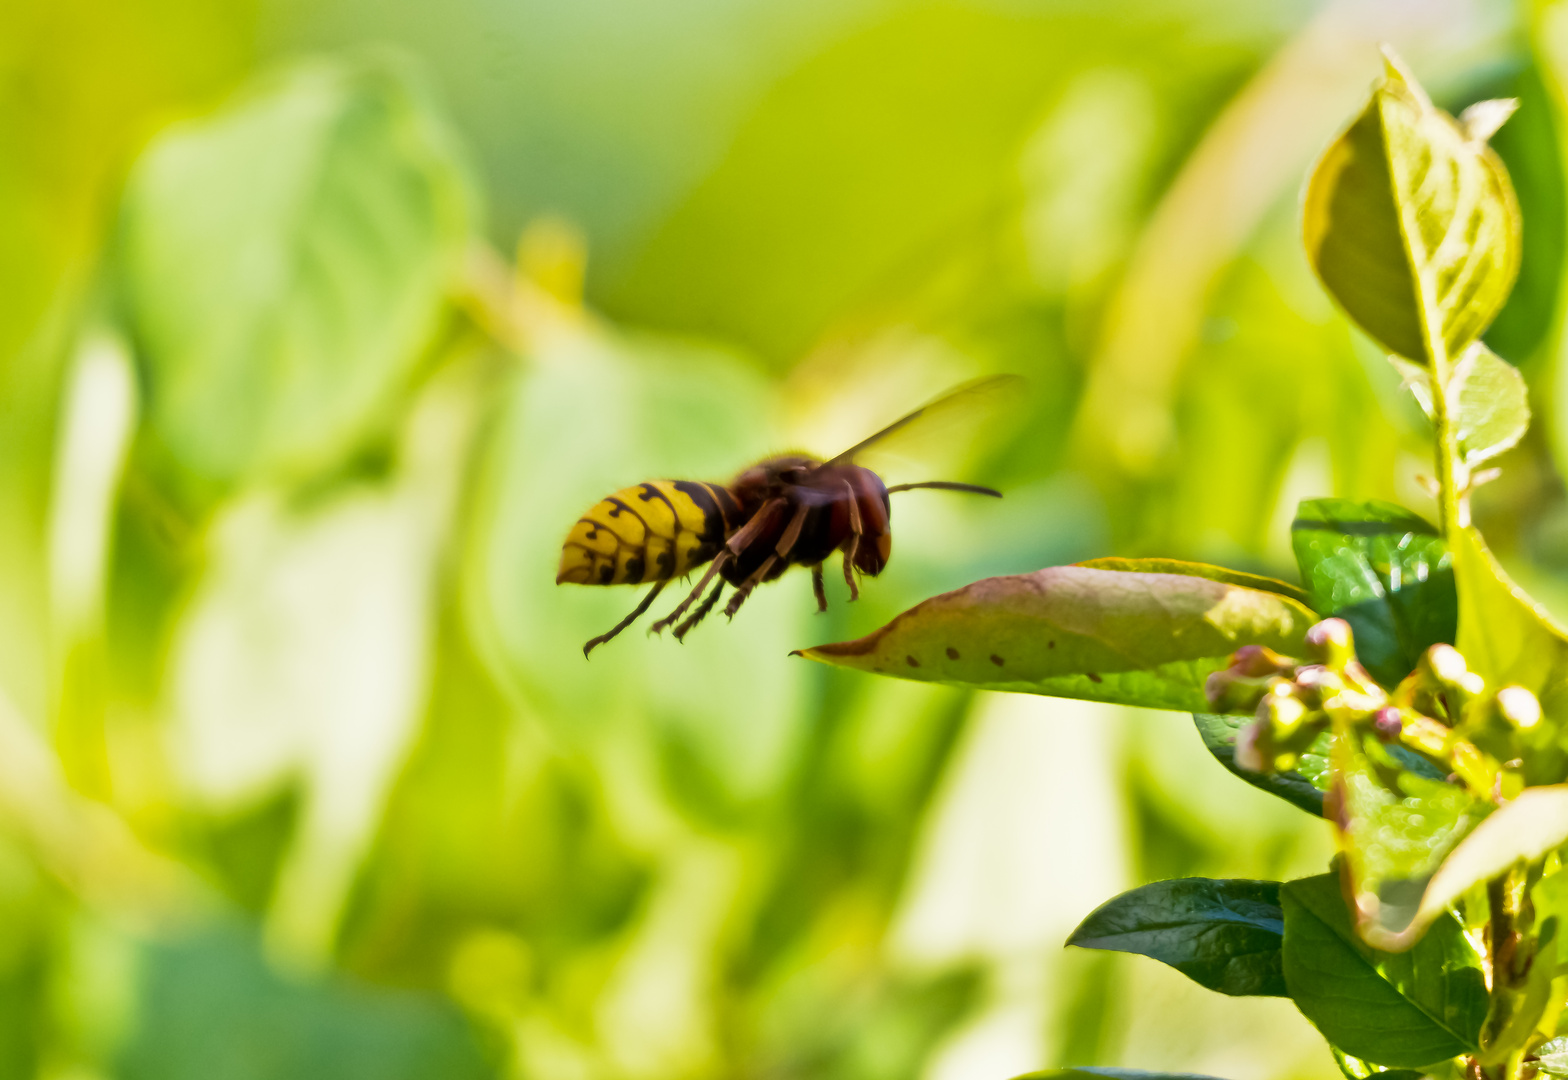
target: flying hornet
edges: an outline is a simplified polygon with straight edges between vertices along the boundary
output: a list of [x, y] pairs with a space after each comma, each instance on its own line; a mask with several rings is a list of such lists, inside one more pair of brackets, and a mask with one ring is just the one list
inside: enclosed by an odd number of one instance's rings
[[822, 562], [839, 551], [851, 600], [858, 599], [857, 573], [875, 578], [886, 566], [891, 553], [890, 494], [917, 489], [936, 489], [1002, 497], [995, 489], [947, 480], [886, 485], [878, 474], [856, 460], [874, 448], [884, 451], [979, 415], [1023, 390], [1024, 380], [1016, 376], [995, 376], [960, 385], [826, 461], [797, 452], [770, 457], [744, 470], [728, 484], [680, 480], [654, 480], [623, 489], [598, 502], [574, 525], [563, 545], [556, 582], [590, 585], [653, 584], [634, 610], [614, 627], [584, 644], [584, 655], [618, 635], [644, 614], [668, 583], [708, 564], [696, 586], [669, 614], [649, 627], [655, 634], [673, 626], [680, 641], [713, 610], [727, 584], [735, 589], [724, 610], [731, 619], [758, 585], [778, 578], [792, 565], [809, 566], [819, 612], [827, 609]]

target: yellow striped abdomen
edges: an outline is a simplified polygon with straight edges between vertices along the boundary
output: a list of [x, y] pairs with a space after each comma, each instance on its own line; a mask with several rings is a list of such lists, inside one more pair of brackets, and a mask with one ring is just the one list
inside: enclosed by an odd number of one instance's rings
[[575, 525], [564, 543], [556, 581], [598, 585], [647, 583], [680, 577], [714, 557], [729, 534], [741, 523], [739, 506], [728, 490], [719, 485], [696, 482], [660, 480], [623, 489], [597, 503]]

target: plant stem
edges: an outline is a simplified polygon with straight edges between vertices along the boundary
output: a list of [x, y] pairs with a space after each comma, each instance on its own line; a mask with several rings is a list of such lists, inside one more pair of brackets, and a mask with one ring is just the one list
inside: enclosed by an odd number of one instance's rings
[[1431, 355], [1430, 380], [1437, 477], [1439, 488], [1439, 526], [1444, 536], [1451, 539], [1470, 522], [1464, 494], [1463, 464], [1459, 458], [1456, 432], [1450, 410], [1447, 389], [1452, 378], [1453, 365], [1448, 356], [1441, 332], [1434, 333], [1428, 330], [1428, 344]]

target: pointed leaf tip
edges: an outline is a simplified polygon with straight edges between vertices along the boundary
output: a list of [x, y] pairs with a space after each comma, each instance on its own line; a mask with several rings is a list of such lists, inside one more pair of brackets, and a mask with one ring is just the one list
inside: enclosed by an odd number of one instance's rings
[[[1310, 177], [1303, 208], [1303, 238], [1312, 264], [1325, 287], [1351, 319], [1389, 351], [1427, 366], [1435, 351], [1452, 361], [1488, 327], [1503, 305], [1517, 275], [1520, 251], [1520, 216], [1508, 173], [1493, 151], [1471, 133], [1492, 131], [1506, 114], [1501, 104], [1479, 109], [1469, 130], [1435, 107], [1395, 53], [1384, 48], [1385, 76], [1361, 113], [1323, 154]], [[1471, 238], [1464, 244], [1447, 242], [1454, 235]]]
[[1476, 143], [1486, 143], [1519, 107], [1519, 100], [1515, 98], [1491, 99], [1475, 103], [1464, 110], [1459, 120], [1467, 138]]

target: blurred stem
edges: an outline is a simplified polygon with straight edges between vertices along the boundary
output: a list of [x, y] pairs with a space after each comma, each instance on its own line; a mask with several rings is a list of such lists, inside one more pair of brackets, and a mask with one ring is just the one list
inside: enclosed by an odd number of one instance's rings
[[1451, 414], [1447, 390], [1451, 380], [1453, 366], [1447, 354], [1440, 330], [1435, 334], [1429, 326], [1427, 335], [1430, 357], [1432, 416], [1435, 434], [1435, 451], [1439, 490], [1439, 525], [1444, 536], [1451, 539], [1468, 524], [1468, 514], [1464, 502], [1463, 465], [1458, 456], [1457, 435]]

